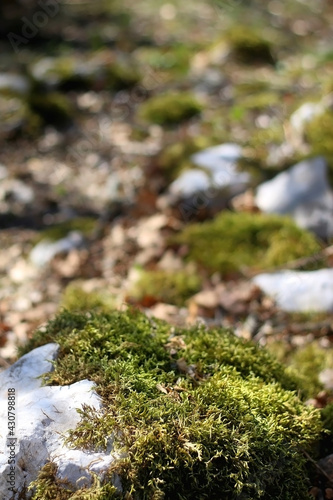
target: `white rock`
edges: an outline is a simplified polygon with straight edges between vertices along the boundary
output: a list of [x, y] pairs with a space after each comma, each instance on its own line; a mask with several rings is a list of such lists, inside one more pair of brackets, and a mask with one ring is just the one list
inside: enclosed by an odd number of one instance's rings
[[207, 205], [213, 205], [216, 199], [227, 200], [231, 197], [245, 190], [250, 180], [250, 175], [245, 172], [239, 172], [237, 169], [237, 160], [239, 160], [242, 154], [242, 148], [236, 144], [228, 143], [206, 149], [191, 156], [191, 161], [201, 169], [195, 168], [183, 172], [169, 187], [167, 200], [172, 204], [180, 200], [190, 199], [200, 192], [207, 196]]
[[333, 269], [322, 269], [315, 271], [283, 271], [275, 273], [263, 273], [253, 278], [253, 282], [267, 294], [274, 298], [281, 309], [292, 312], [301, 311], [299, 312], [316, 311], [333, 312]]
[[17, 74], [13, 74], [1, 73], [0, 76], [0, 91], [10, 91], [14, 93], [25, 94], [29, 91], [30, 86], [29, 81], [26, 77]]
[[320, 382], [324, 385], [324, 388], [331, 391], [332, 389], [333, 391], [333, 369], [328, 368], [326, 369], [325, 369], [319, 373], [319, 378]]
[[[48, 344], [34, 350], [21, 358], [12, 366], [0, 374], [0, 385], [3, 389], [0, 400], [1, 404], [0, 416], [3, 424], [0, 440], [0, 496], [2, 500], [18, 500], [22, 494], [26, 494], [26, 498], [31, 498], [32, 494], [26, 490], [31, 481], [35, 480], [40, 470], [47, 461], [51, 460], [57, 464], [59, 477], [67, 480], [78, 488], [91, 483], [91, 471], [102, 477], [115, 458], [115, 454], [110, 454], [112, 448], [106, 453], [90, 453], [68, 448], [63, 442], [67, 431], [75, 428], [81, 417], [76, 410], [86, 404], [98, 411], [101, 407], [100, 399], [94, 391], [94, 384], [86, 379], [69, 386], [49, 386], [41, 387], [39, 376], [52, 370], [52, 361], [56, 358], [59, 348], [58, 344]], [[7, 435], [8, 409], [7, 391], [10, 387], [15, 389], [16, 424], [14, 436]], [[14, 464], [7, 464], [10, 457], [10, 446], [15, 452]], [[7, 488], [12, 485], [7, 480], [11, 478], [14, 482], [15, 494]], [[13, 476], [8, 476], [11, 471]]]
[[212, 147], [192, 155], [191, 160], [197, 165], [207, 170], [212, 175], [212, 184], [216, 189], [228, 187], [236, 191], [240, 188], [242, 191], [249, 181], [251, 176], [246, 172], [239, 172], [237, 169], [237, 162], [241, 157], [242, 153], [242, 149], [238, 144], [227, 143], [214, 147]]
[[318, 102], [316, 103], [312, 102], [308, 102], [303, 104], [291, 115], [290, 119], [290, 123], [292, 127], [297, 133], [302, 134], [306, 125], [314, 118], [322, 114], [325, 110], [325, 106], [323, 102]]
[[34, 200], [34, 192], [32, 188], [23, 182], [17, 179], [11, 179], [7, 178], [7, 179], [2, 180], [1, 184], [0, 195], [0, 199], [4, 199], [10, 196], [11, 199], [13, 199], [19, 203], [26, 204], [31, 204]]
[[331, 190], [327, 190], [322, 193], [322, 195], [311, 202], [297, 206], [291, 215], [298, 226], [312, 231], [320, 237], [324, 239], [333, 236], [333, 193]]
[[232, 161], [236, 161], [241, 158], [242, 153], [242, 149], [239, 145], [231, 143], [227, 143], [209, 148], [194, 154], [191, 158], [194, 163], [199, 166], [204, 167], [210, 170], [215, 170], [219, 168], [223, 168], [226, 160]]
[[289, 213], [301, 203], [313, 200], [324, 192], [328, 187], [326, 176], [326, 163], [323, 158], [319, 157], [311, 160], [305, 160], [295, 165], [286, 171], [279, 174], [269, 181], [265, 182], [258, 186], [255, 200], [257, 205], [262, 211], [270, 213], [280, 213], [282, 214]]
[[208, 174], [198, 169], [192, 169], [182, 173], [169, 187], [169, 192], [174, 195], [180, 198], [188, 197], [200, 191], [204, 191], [208, 189], [211, 183]]
[[83, 237], [81, 233], [77, 231], [71, 231], [66, 237], [61, 239], [54, 242], [47, 240], [42, 240], [34, 247], [30, 253], [30, 259], [33, 264], [39, 267], [43, 266], [50, 262], [55, 255], [65, 252], [69, 252], [73, 249], [81, 247], [83, 243]]
[[262, 211], [267, 213], [288, 214], [302, 227], [312, 230], [322, 237], [330, 237], [333, 233], [333, 195], [327, 179], [327, 167], [325, 159], [321, 157], [316, 157], [312, 159], [305, 160], [295, 165], [288, 170], [279, 174], [271, 180], [263, 183], [258, 186], [255, 199], [256, 204]]

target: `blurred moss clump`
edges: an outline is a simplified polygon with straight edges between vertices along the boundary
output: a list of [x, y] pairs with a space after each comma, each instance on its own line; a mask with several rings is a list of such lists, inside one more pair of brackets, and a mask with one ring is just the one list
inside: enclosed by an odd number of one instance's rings
[[270, 41], [262, 37], [258, 31], [248, 26], [237, 24], [228, 30], [225, 37], [230, 45], [232, 51], [232, 55], [235, 60], [244, 64], [256, 64], [260, 63], [274, 65], [276, 61], [273, 55], [273, 48]]
[[152, 97], [140, 105], [138, 109], [138, 115], [145, 121], [161, 125], [176, 125], [193, 117], [201, 112], [202, 106], [194, 95], [190, 92], [170, 92]]
[[28, 99], [28, 103], [33, 113], [37, 114], [43, 120], [44, 124], [50, 124], [61, 127], [69, 124], [74, 119], [74, 106], [68, 97], [58, 92], [49, 92], [36, 89], [30, 95]]
[[294, 222], [287, 217], [276, 215], [237, 213], [226, 211], [218, 215], [214, 220], [192, 225], [185, 228], [182, 233], [174, 237], [174, 241], [179, 244], [186, 244], [188, 248], [188, 259], [196, 262], [212, 272], [218, 271], [223, 273], [241, 270], [248, 267], [261, 270], [282, 265], [299, 258], [311, 255], [320, 250], [320, 245], [311, 233], [296, 226]]
[[36, 243], [42, 240], [46, 239], [52, 241], [56, 241], [65, 237], [72, 231], [77, 231], [81, 232], [84, 236], [89, 237], [93, 232], [96, 226], [96, 220], [92, 217], [77, 217], [45, 228], [38, 234], [38, 238], [36, 239]]
[[333, 184], [333, 143], [332, 139], [333, 135], [333, 110], [327, 110], [322, 114], [313, 118], [305, 127], [305, 136], [306, 140], [310, 145], [312, 154], [324, 156], [327, 160], [330, 168], [329, 176], [332, 186]]
[[136, 50], [134, 55], [136, 60], [143, 66], [147, 66], [153, 70], [163, 74], [164, 77], [169, 76], [170, 79], [176, 76], [181, 76], [187, 73], [189, 69], [191, 55], [195, 52], [195, 48], [182, 44], [172, 44], [174, 45], [159, 47], [140, 47]]
[[84, 290], [79, 282], [73, 282], [68, 285], [65, 290], [60, 304], [61, 308], [74, 312], [85, 312], [89, 311], [102, 312], [110, 312], [115, 306], [115, 298], [110, 294], [104, 293], [100, 291], [90, 291], [88, 292]]
[[132, 63], [123, 61], [116, 61], [104, 66], [101, 79], [105, 81], [105, 87], [111, 90], [116, 91], [133, 87], [139, 83], [141, 79], [141, 75], [138, 69]]
[[[304, 393], [307, 398], [314, 398], [324, 388], [319, 376], [322, 371], [328, 368], [333, 369], [333, 350], [322, 347], [318, 341], [314, 341], [298, 348], [289, 348], [285, 342], [274, 342], [268, 345], [268, 349], [285, 365], [291, 368], [293, 372], [297, 373], [301, 380]], [[289, 322], [298, 321], [294, 315], [290, 315]], [[307, 320], [305, 316], [303, 320], [305, 323], [309, 321], [310, 315]]]
[[129, 296], [137, 300], [142, 300], [145, 296], [153, 297], [156, 301], [168, 303], [180, 306], [184, 305], [187, 299], [199, 291], [201, 283], [201, 279], [193, 268], [192, 270], [170, 271], [160, 270], [142, 271], [139, 279], [130, 291]]

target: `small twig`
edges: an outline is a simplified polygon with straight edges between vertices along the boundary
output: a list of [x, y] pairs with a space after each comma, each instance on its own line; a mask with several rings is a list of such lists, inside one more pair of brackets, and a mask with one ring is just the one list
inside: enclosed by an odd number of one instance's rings
[[322, 475], [328, 480], [330, 484], [332, 484], [332, 480], [331, 478], [318, 464], [306, 451], [302, 450], [304, 455], [305, 455], [308, 460], [315, 465], [316, 468], [320, 473]]

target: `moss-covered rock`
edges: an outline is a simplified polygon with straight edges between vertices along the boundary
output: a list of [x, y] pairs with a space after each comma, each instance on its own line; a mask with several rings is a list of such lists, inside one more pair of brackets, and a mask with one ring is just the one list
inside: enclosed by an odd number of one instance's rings
[[[114, 498], [158, 499], [226, 498], [230, 499], [299, 500], [307, 498], [308, 481], [305, 466], [305, 452], [311, 453], [313, 443], [320, 434], [320, 417], [318, 411], [303, 404], [296, 394], [298, 380], [264, 350], [237, 338], [227, 330], [198, 327], [174, 331], [167, 323], [149, 319], [140, 312], [111, 312], [107, 314], [77, 314], [64, 311], [43, 329], [36, 332], [24, 351], [51, 341], [60, 343], [60, 354], [53, 371], [47, 375], [47, 384], [68, 384], [87, 378], [96, 383], [98, 393], [102, 396], [105, 409], [103, 415], [85, 407], [78, 427], [69, 435], [69, 443], [86, 449], [105, 448], [109, 437], [114, 435], [116, 448], [123, 454], [103, 482], [76, 493], [68, 491], [57, 481], [54, 468], [44, 469], [35, 483], [35, 500], [45, 498], [39, 495], [47, 487], [54, 492], [53, 498], [69, 499], [84, 498], [107, 500]], [[115, 493], [109, 484], [114, 473], [119, 474], [124, 491]]]
[[174, 271], [174, 272], [162, 270], [146, 271], [142, 271], [139, 279], [132, 288], [129, 293], [130, 297], [139, 301], [148, 296], [153, 298], [160, 302], [164, 302], [181, 306], [186, 302], [186, 300], [199, 291], [201, 282], [200, 278], [197, 274], [194, 269], [190, 270]]
[[82, 57], [82, 53], [71, 53], [53, 58], [49, 57], [41, 59], [34, 64], [31, 69], [32, 77], [39, 85], [43, 85], [47, 88], [64, 92], [73, 90], [80, 91], [95, 89], [99, 90], [103, 89], [118, 90], [125, 88], [131, 87], [140, 81], [140, 75], [138, 69], [134, 66], [133, 61], [128, 58], [118, 59], [113, 52], [106, 50], [100, 50]]
[[266, 39], [259, 34], [258, 30], [255, 30], [245, 25], [240, 25], [238, 24], [231, 28], [228, 32], [226, 37], [232, 50], [232, 54], [236, 61], [247, 64], [255, 64], [260, 63], [275, 64], [275, 60], [272, 49], [272, 44]]
[[60, 223], [47, 227], [41, 231], [36, 239], [36, 243], [44, 239], [51, 241], [56, 241], [67, 236], [71, 231], [78, 231], [87, 237], [91, 236], [93, 232], [96, 227], [96, 220], [92, 217], [77, 217]]
[[133, 64], [133, 62], [123, 60], [125, 61], [115, 61], [112, 63], [108, 64], [103, 68], [102, 75], [103, 75], [102, 80], [104, 79], [105, 83], [105, 88], [108, 89], [118, 91], [118, 90], [130, 88], [136, 85], [140, 82], [141, 76], [139, 70]]
[[306, 231], [297, 227], [293, 221], [286, 217], [275, 215], [240, 213], [234, 213], [226, 211], [217, 216], [214, 220], [188, 226], [181, 234], [175, 237], [176, 242], [188, 245], [189, 251], [188, 258], [202, 265], [209, 270], [222, 272], [239, 271], [245, 268], [251, 267], [262, 270], [281, 265], [301, 257], [311, 255], [320, 250], [320, 246], [313, 235]]
[[28, 103], [33, 113], [41, 117], [44, 124], [51, 124], [57, 126], [63, 126], [68, 124], [73, 120], [74, 114], [74, 108], [71, 101], [64, 95], [58, 92], [50, 92], [44, 91], [40, 88], [36, 88], [31, 93], [28, 99]]
[[320, 115], [313, 118], [305, 127], [305, 138], [310, 145], [312, 154], [325, 156], [328, 161], [330, 168], [330, 180], [333, 185], [333, 143], [332, 139], [333, 135], [333, 110], [328, 110]]
[[200, 113], [203, 107], [193, 94], [189, 92], [170, 92], [152, 97], [140, 105], [138, 109], [138, 115], [145, 121], [162, 125], [174, 125], [187, 120]]
[[195, 153], [212, 145], [210, 139], [204, 136], [200, 136], [193, 138], [189, 138], [183, 141], [174, 143], [166, 146], [158, 155], [153, 162], [156, 166], [169, 182], [174, 181], [181, 172], [189, 168], [193, 168], [193, 164], [190, 159], [190, 156]]

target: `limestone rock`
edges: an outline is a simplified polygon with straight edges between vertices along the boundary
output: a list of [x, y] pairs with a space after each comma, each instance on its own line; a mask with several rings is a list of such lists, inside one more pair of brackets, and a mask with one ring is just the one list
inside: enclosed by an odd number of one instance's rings
[[242, 150], [240, 146], [230, 143], [209, 148], [199, 152], [191, 156], [191, 160], [198, 168], [194, 168], [183, 172], [169, 187], [167, 195], [159, 202], [160, 206], [164, 206], [165, 204], [174, 205], [180, 202], [185, 202], [190, 208], [184, 211], [191, 211], [191, 206], [196, 212], [202, 208], [211, 208], [217, 211], [226, 207], [228, 201], [234, 196], [246, 190], [251, 176], [245, 172], [241, 172], [237, 170], [237, 161], [241, 158]]
[[[68, 448], [63, 442], [68, 430], [75, 428], [81, 417], [76, 410], [87, 404], [98, 411], [101, 407], [100, 399], [94, 391], [93, 383], [88, 380], [83, 380], [68, 386], [41, 386], [40, 376], [52, 370], [52, 362], [57, 356], [59, 345], [52, 343], [35, 349], [18, 360], [15, 364], [0, 374], [1, 399], [1, 420], [4, 424], [1, 432], [0, 443], [0, 497], [4, 500], [17, 500], [25, 493], [27, 498], [31, 498], [33, 492], [27, 492], [27, 488], [31, 482], [37, 478], [38, 473], [48, 460], [54, 461], [58, 467], [59, 478], [66, 479], [77, 488], [91, 484], [91, 471], [102, 477], [115, 458], [113, 453], [89, 452]], [[7, 431], [8, 413], [7, 389], [12, 389], [8, 394], [13, 395], [15, 390], [15, 428], [11, 427]], [[8, 463], [11, 448], [15, 455], [14, 465]], [[15, 494], [9, 488], [14, 486]], [[10, 431], [14, 429], [13, 436]]]
[[34, 247], [30, 253], [30, 259], [33, 264], [39, 267], [41, 267], [49, 263], [55, 255], [65, 252], [66, 253], [73, 249], [81, 247], [83, 243], [83, 237], [81, 233], [77, 231], [71, 231], [67, 236], [59, 240], [53, 242], [48, 240], [42, 240]]
[[327, 167], [325, 159], [321, 157], [316, 157], [298, 163], [286, 171], [279, 174], [271, 180], [258, 185], [255, 201], [260, 210], [267, 213], [289, 214], [300, 227], [311, 230], [321, 237], [326, 238], [333, 235], [333, 194], [330, 189], [327, 177]]
[[292, 312], [307, 312], [316, 311], [333, 312], [333, 269], [321, 269], [316, 271], [283, 271], [275, 273], [266, 273], [260, 274], [253, 278], [253, 282], [267, 294], [274, 298], [281, 309]]

